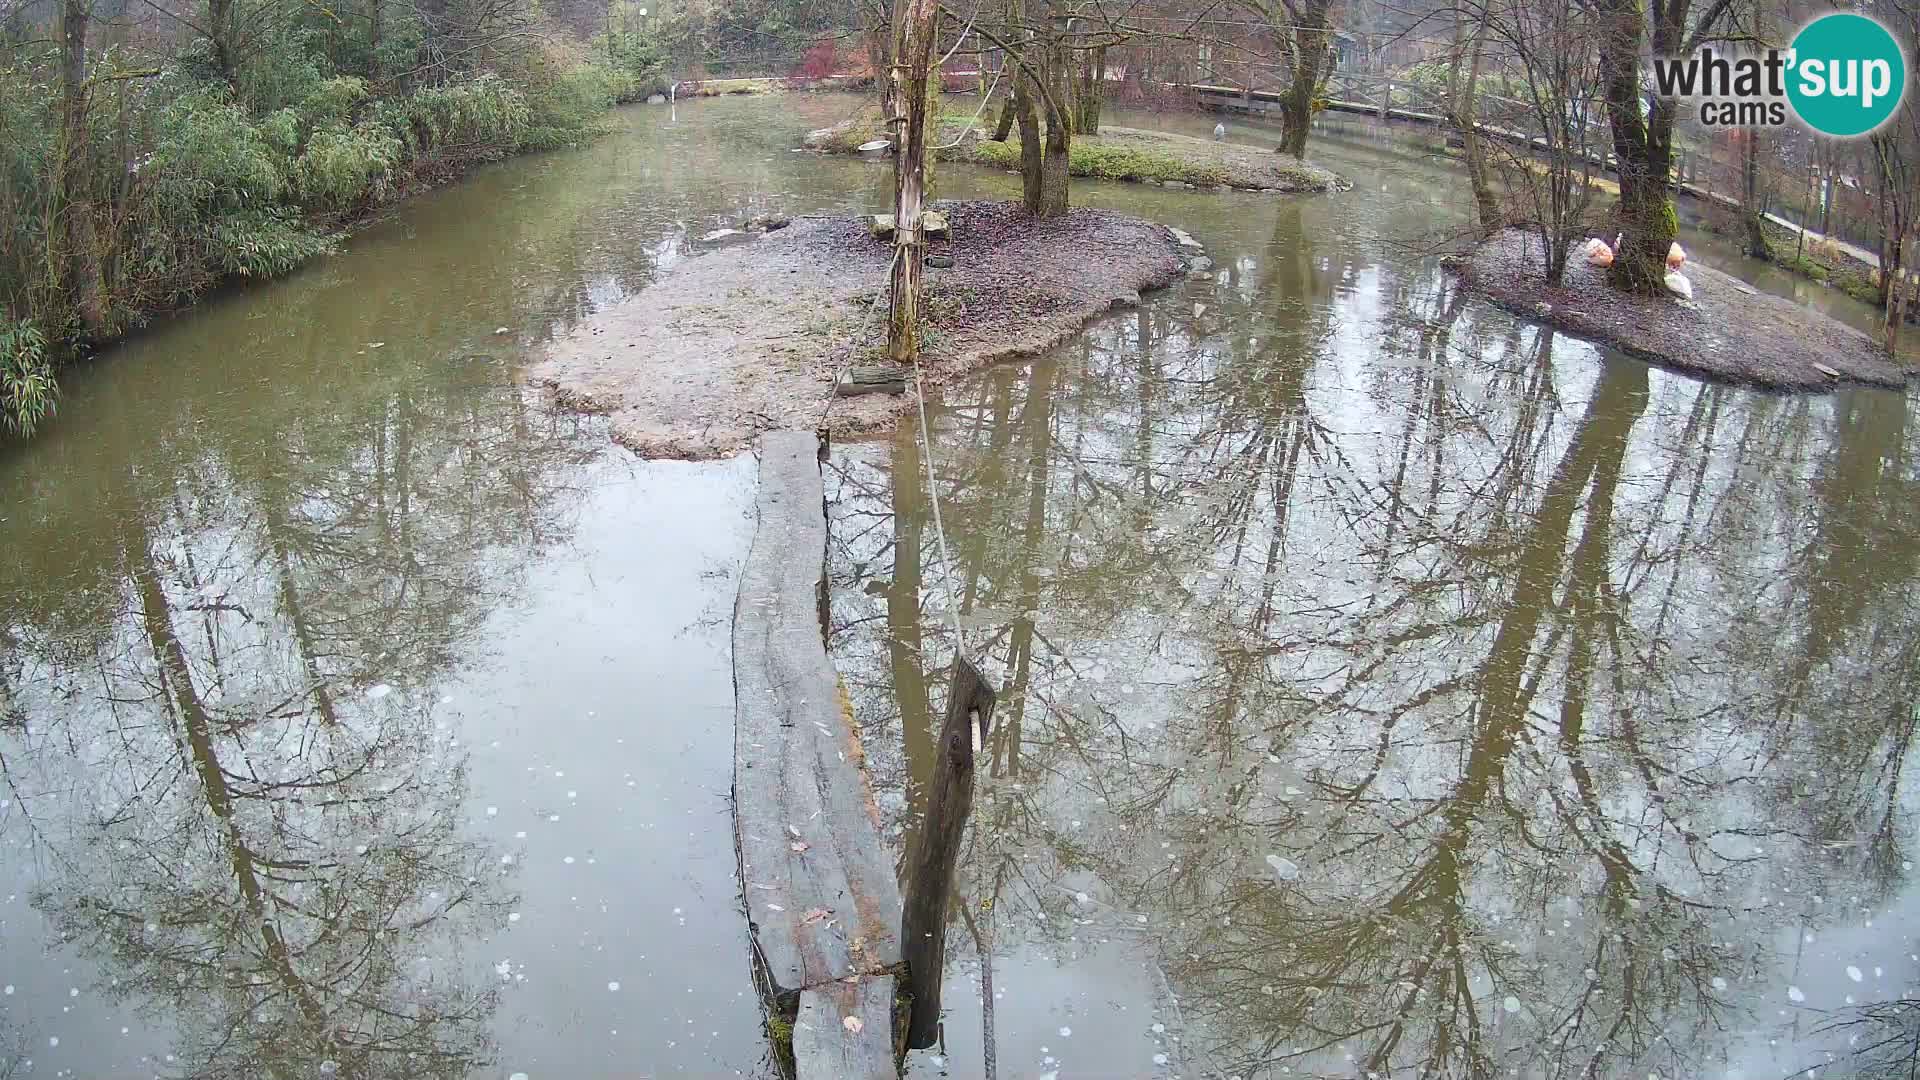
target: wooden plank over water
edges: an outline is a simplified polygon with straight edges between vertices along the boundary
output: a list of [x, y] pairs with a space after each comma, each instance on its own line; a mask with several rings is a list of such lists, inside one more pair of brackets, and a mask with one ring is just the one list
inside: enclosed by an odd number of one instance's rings
[[802, 991], [794, 1025], [793, 1048], [798, 1080], [895, 1080], [898, 1076], [890, 1043], [891, 1011], [896, 988], [893, 975], [856, 978]]
[[[902, 963], [898, 934], [902, 905], [893, 867], [882, 847], [860, 748], [825, 648], [822, 622], [827, 531], [817, 437], [807, 432], [777, 431], [762, 436], [756, 531], [740, 581], [732, 633], [736, 698], [735, 817], [736, 839], [756, 964], [774, 1008], [791, 1016], [801, 992], [857, 975], [890, 973]], [[888, 1024], [867, 1033], [891, 1057]]]

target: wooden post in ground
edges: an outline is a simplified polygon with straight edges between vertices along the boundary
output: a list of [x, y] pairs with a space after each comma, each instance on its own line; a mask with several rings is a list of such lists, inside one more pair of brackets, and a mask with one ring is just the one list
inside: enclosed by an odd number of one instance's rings
[[888, 353], [893, 362], [904, 364], [917, 360], [919, 299], [926, 244], [921, 221], [924, 193], [929, 71], [938, 10], [938, 0], [897, 0], [894, 7], [895, 52], [889, 74], [895, 107], [904, 110], [904, 129], [896, 135], [895, 255], [890, 274]]
[[917, 1049], [932, 1046], [938, 1037], [948, 898], [951, 894], [964, 830], [972, 807], [976, 743], [986, 745], [996, 693], [970, 661], [957, 657], [929, 786], [925, 816], [908, 858], [909, 879], [903, 906], [901, 943], [912, 1004], [906, 1046]]

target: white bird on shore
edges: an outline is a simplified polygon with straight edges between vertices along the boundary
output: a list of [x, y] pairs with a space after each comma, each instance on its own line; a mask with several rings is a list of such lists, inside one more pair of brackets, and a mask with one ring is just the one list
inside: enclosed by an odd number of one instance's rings
[[1670, 269], [1666, 273], [1663, 280], [1666, 288], [1671, 292], [1684, 300], [1691, 301], [1693, 297], [1693, 291], [1691, 283], [1687, 277], [1675, 270]]
[[1226, 130], [1223, 123], [1216, 123], [1213, 133], [1215, 140], [1223, 140], [1226, 134]]

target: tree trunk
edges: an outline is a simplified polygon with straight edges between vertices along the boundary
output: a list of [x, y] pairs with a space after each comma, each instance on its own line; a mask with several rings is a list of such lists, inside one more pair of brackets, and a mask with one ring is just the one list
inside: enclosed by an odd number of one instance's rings
[[239, 91], [237, 64], [237, 52], [233, 39], [235, 30], [234, 21], [234, 0], [208, 0], [208, 30], [216, 68], [222, 77], [237, 95]]
[[1303, 161], [1313, 116], [1315, 98], [1328, 71], [1327, 59], [1331, 49], [1328, 28], [1329, 0], [1309, 0], [1300, 8], [1299, 23], [1292, 29], [1293, 38], [1291, 84], [1282, 103], [1283, 136], [1278, 150]]
[[922, 203], [924, 194], [929, 72], [938, 5], [937, 0], [902, 0], [895, 8], [896, 48], [890, 70], [896, 104], [905, 103], [904, 130], [897, 141], [895, 221], [896, 254], [891, 268], [888, 347], [890, 358], [897, 363], [913, 363], [918, 357], [918, 302], [926, 243], [921, 231]]
[[901, 944], [911, 1002], [906, 1046], [921, 1049], [933, 1046], [938, 1040], [947, 915], [966, 824], [972, 808], [977, 747], [984, 747], [990, 731], [996, 693], [971, 663], [957, 656], [937, 748], [935, 770], [929, 782], [925, 815], [909, 854], [907, 891], [903, 901]]
[[1106, 48], [1101, 47], [1087, 51], [1082, 55], [1075, 96], [1074, 131], [1084, 134], [1098, 134], [1105, 80]]
[[1086, 134], [1098, 134], [1104, 103], [1104, 97], [1107, 87], [1107, 46], [1102, 46], [1094, 50], [1094, 90], [1089, 99], [1085, 121], [1080, 130]]
[[[370, 41], [369, 70], [369, 81], [378, 85], [382, 77], [381, 52], [384, 35], [384, 0], [369, 0]], [[611, 45], [613, 35], [609, 34], [608, 38]]]
[[1017, 117], [1016, 99], [1018, 94], [1019, 75], [1015, 73], [1015, 89], [1006, 96], [1003, 100], [992, 138], [996, 142], [1006, 142], [1010, 136], [1013, 125]]
[[1050, 121], [1047, 127], [1044, 155], [1040, 178], [1040, 200], [1033, 213], [1038, 217], [1053, 217], [1063, 215], [1069, 210], [1069, 166], [1071, 127], [1068, 123]]
[[1454, 86], [1450, 87], [1449, 103], [1452, 110], [1452, 122], [1461, 139], [1466, 168], [1477, 209], [1480, 235], [1488, 238], [1499, 232], [1505, 223], [1499, 200], [1492, 185], [1485, 147], [1478, 133], [1477, 108], [1478, 84], [1483, 60], [1487, 23], [1483, 17], [1474, 30], [1470, 46], [1466, 49], [1467, 67], [1463, 81], [1459, 69], [1459, 44], [1462, 38], [1461, 23], [1456, 19], [1456, 55], [1452, 70]]
[[1043, 204], [1042, 183], [1043, 150], [1039, 123], [1033, 98], [1033, 85], [1031, 77], [1023, 68], [1017, 74], [1014, 102], [1020, 132], [1021, 150], [1021, 171], [1023, 186], [1023, 207], [1030, 215], [1038, 215]]
[[1764, 208], [1760, 200], [1758, 160], [1760, 129], [1752, 129], [1738, 133], [1744, 143], [1742, 163], [1742, 215], [1745, 232], [1745, 253], [1751, 258], [1771, 262], [1774, 257], [1771, 243], [1766, 234], [1762, 215]]
[[1074, 70], [1062, 27], [1056, 19], [1048, 19], [1048, 38], [1036, 52], [1042, 57], [1040, 89], [1046, 122], [1044, 149], [1039, 166], [1038, 198], [1029, 204], [1035, 217], [1053, 217], [1066, 214], [1069, 202], [1069, 159], [1074, 120]]
[[[1619, 175], [1619, 219], [1623, 242], [1609, 273], [1614, 286], [1631, 292], [1654, 293], [1664, 288], [1665, 258], [1677, 232], [1677, 219], [1669, 191], [1672, 162], [1673, 105], [1670, 99], [1656, 96], [1644, 112], [1641, 94], [1641, 55], [1646, 38], [1645, 15], [1638, 0], [1601, 0], [1600, 74]], [[1670, 25], [1653, 43], [1655, 53], [1678, 51], [1674, 38], [1679, 31]], [[1680, 28], [1685, 26], [1685, 0], [1671, 0], [1662, 14]]]
[[1890, 281], [1884, 327], [1884, 342], [1889, 356], [1897, 356], [1899, 339], [1907, 313], [1907, 298], [1910, 291], [1906, 279], [1905, 261], [1899, 256], [1907, 245], [1903, 242], [1897, 242], [1892, 245], [1895, 253], [1893, 264], [1887, 271], [1883, 271], [1883, 280]]
[[63, 0], [61, 11], [61, 150], [55, 206], [62, 219], [65, 256], [54, 260], [59, 299], [73, 305], [85, 330], [93, 335], [104, 331], [106, 324], [103, 284], [93, 234], [92, 176], [88, 114], [87, 43], [91, 0]]
[[[1001, 78], [1012, 77], [1013, 81], [1003, 102], [993, 136], [993, 141], [1005, 143], [1009, 137], [1013, 125], [1019, 117], [1019, 111], [1024, 85], [1021, 64], [1022, 56], [1010, 48], [1001, 51]], [[1008, 27], [1017, 27], [1024, 18], [1024, 0], [1010, 0], [1005, 7]]]

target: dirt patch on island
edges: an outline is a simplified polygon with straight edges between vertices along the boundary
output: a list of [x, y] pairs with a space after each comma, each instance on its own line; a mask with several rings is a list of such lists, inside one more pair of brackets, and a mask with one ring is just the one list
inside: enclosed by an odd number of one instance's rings
[[1827, 391], [1843, 380], [1899, 389], [1916, 373], [1889, 360], [1872, 338], [1817, 311], [1759, 290], [1709, 266], [1690, 260], [1682, 270], [1693, 286], [1693, 301], [1683, 301], [1674, 295], [1632, 296], [1608, 287], [1603, 269], [1589, 265], [1577, 251], [1569, 258], [1563, 288], [1549, 288], [1542, 277], [1540, 241], [1534, 236], [1512, 229], [1480, 245], [1469, 257], [1448, 260], [1448, 266], [1474, 290], [1503, 308], [1607, 345], [1654, 364], [1697, 375], [1778, 390]]
[[[786, 427], [849, 435], [885, 430], [914, 403], [912, 393], [836, 398], [833, 383], [848, 365], [879, 363], [885, 336], [885, 279], [894, 245], [873, 239], [862, 217], [803, 218], [758, 240], [699, 257], [629, 299], [597, 315], [554, 344], [527, 377], [553, 390], [564, 406], [611, 415], [615, 439], [648, 457], [707, 458], [737, 453], [762, 431]], [[930, 254], [952, 258], [952, 268], [926, 268], [926, 325], [921, 370], [929, 388], [996, 361], [1035, 353], [1061, 342], [1107, 310], [1137, 304], [1140, 292], [1174, 282], [1188, 266], [1180, 240], [1166, 227], [1107, 211], [1077, 208], [1060, 218], [1034, 222], [1011, 203], [937, 203], [951, 218], [953, 239], [933, 241]]]

